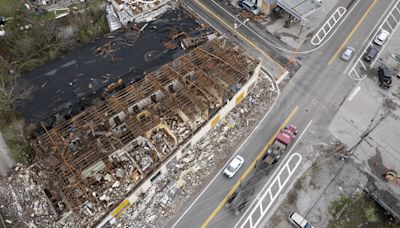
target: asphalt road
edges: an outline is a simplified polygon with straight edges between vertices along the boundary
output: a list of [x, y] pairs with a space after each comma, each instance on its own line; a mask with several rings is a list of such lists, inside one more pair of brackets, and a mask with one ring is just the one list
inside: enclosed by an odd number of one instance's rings
[[[314, 125], [327, 127], [343, 101], [355, 86], [355, 82], [343, 73], [349, 62], [345, 62], [339, 59], [342, 49], [349, 45], [360, 51], [365, 45], [364, 41], [374, 35], [372, 30], [392, 1], [359, 0], [354, 10], [352, 10], [330, 40], [320, 48], [306, 56], [299, 56], [307, 59], [291, 80], [285, 86], [276, 104], [267, 117], [263, 119], [256, 130], [240, 148], [237, 152], [247, 160], [234, 178], [228, 179], [219, 173], [215, 178], [198, 197], [194, 204], [190, 202], [187, 206], [187, 211], [179, 215], [168, 227], [175, 225], [174, 227], [201, 227], [208, 218], [213, 215], [207, 227], [234, 227], [241, 216], [234, 216], [226, 207], [216, 212], [215, 210], [225, 196], [243, 174], [284, 121], [289, 114], [298, 106], [298, 110], [290, 122], [298, 126], [300, 133], [312, 119]], [[198, 7], [194, 10], [220, 31], [225, 31], [228, 35], [230, 32], [208, 12], [211, 11], [225, 18], [229, 17], [219, 10], [215, 12], [210, 9], [213, 4], [206, 0], [201, 0], [206, 7], [210, 6], [208, 11], [198, 5], [196, 1], [190, 2], [191, 8]], [[251, 41], [266, 53], [274, 56], [277, 51], [271, 49], [244, 27], [240, 32], [247, 37], [252, 37]], [[257, 53], [257, 49], [242, 40], [241, 42], [250, 53]], [[338, 4], [347, 7], [350, 1], [344, 0]], [[257, 186], [259, 190], [269, 177]], [[311, 49], [306, 45], [303, 49]], [[263, 56], [259, 52], [256, 56]]]

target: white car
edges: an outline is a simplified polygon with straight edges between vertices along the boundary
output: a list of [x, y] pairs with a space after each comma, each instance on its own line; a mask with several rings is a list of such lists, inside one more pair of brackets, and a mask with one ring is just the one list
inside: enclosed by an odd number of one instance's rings
[[347, 47], [343, 53], [342, 52], [341, 58], [342, 60], [347, 61], [350, 59], [355, 51], [355, 49], [351, 47]]
[[242, 165], [244, 162], [244, 158], [238, 155], [234, 157], [225, 169], [223, 173], [225, 175], [229, 178], [232, 178], [236, 173]]
[[289, 221], [294, 225], [299, 228], [314, 228], [305, 218], [296, 212], [293, 212], [289, 217]]
[[380, 46], [382, 46], [386, 41], [390, 34], [389, 32], [383, 29], [377, 34], [377, 35], [374, 40], [374, 44], [375, 43]]

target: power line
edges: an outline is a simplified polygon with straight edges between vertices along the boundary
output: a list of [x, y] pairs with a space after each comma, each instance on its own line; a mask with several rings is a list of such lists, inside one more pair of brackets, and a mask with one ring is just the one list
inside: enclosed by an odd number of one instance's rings
[[[316, 98], [317, 101], [323, 105], [329, 110], [330, 110], [337, 113], [335, 114], [341, 117], [341, 118], [353, 127], [361, 132], [362, 132], [362, 129], [361, 129], [350, 120], [346, 117], [345, 117], [341, 111], [336, 109], [331, 105], [323, 98], [314, 92], [310, 89], [306, 89], [304, 84], [296, 79], [293, 78], [289, 81], [295, 83], [295, 85], [296, 85], [306, 93], [311, 96]], [[387, 150], [384, 151], [388, 152], [396, 161], [400, 162], [400, 160], [391, 152]], [[381, 144], [374, 139], [372, 138], [368, 138], [373, 141], [379, 146], [383, 148], [385, 147], [381, 145]], [[397, 150], [392, 146], [384, 139], [381, 140], [386, 142], [385, 143], [395, 151]]]
[[[333, 112], [340, 117], [350, 125], [361, 132], [363, 131], [350, 120], [346, 117], [343, 114], [339, 109], [335, 109], [333, 105], [329, 104], [324, 98], [320, 96], [310, 89], [305, 86], [302, 82], [293, 78], [288, 82], [294, 82], [295, 86], [299, 88], [304, 92], [312, 97], [317, 100], [317, 103], [321, 104], [327, 109]], [[381, 117], [380, 121], [371, 128], [363, 133], [360, 140], [351, 148], [351, 152], [350, 157], [358, 147], [361, 143], [378, 125], [386, 116]], [[336, 173], [322, 193], [314, 204], [311, 208], [307, 213], [306, 216], [309, 214], [325, 193], [330, 185], [336, 178], [348, 160], [346, 160]], [[379, 143], [373, 138], [368, 138], [373, 141], [374, 141], [377, 145], [381, 147], [387, 152], [392, 155], [393, 158], [400, 162], [400, 161], [397, 157], [393, 155], [393, 153], [387, 150]], [[230, 211], [220, 216], [223, 217], [231, 213]], [[260, 184], [258, 181], [257, 183], [249, 187], [253, 187]], [[211, 207], [204, 209], [203, 211], [210, 209]], [[222, 192], [227, 190], [223, 190], [218, 193]], [[388, 144], [391, 148], [393, 147], [389, 144]], [[252, 174], [256, 175], [257, 173]]]

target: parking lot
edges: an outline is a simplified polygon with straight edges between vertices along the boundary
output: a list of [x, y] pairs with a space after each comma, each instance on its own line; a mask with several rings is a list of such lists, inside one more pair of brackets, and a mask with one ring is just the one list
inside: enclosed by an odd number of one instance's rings
[[[394, 33], [399, 24], [400, 20], [400, 1], [394, 1], [393, 6], [387, 9], [388, 14], [383, 14], [380, 20], [383, 20], [379, 27], [375, 28], [371, 31], [370, 39], [365, 47], [362, 51], [360, 56], [354, 60], [354, 63], [349, 64], [349, 67], [345, 71], [349, 77], [355, 80], [362, 80], [366, 78], [370, 70], [377, 67], [382, 64], [381, 57], [381, 52], [384, 52], [388, 43], [388, 42], [381, 46], [376, 45], [373, 40], [376, 36], [382, 29], [390, 32], [389, 39], [394, 36]], [[367, 51], [370, 47], [376, 47], [379, 51], [378, 56], [374, 60], [369, 63], [363, 60], [363, 56]]]
[[[353, 155], [355, 161], [360, 165], [361, 169], [369, 175], [371, 180], [366, 189], [378, 197], [381, 202], [387, 205], [389, 209], [398, 216], [400, 215], [400, 186], [392, 182], [387, 182], [381, 177], [389, 170], [393, 170], [399, 174], [400, 152], [400, 79], [395, 77], [400, 68], [400, 61], [394, 57], [400, 54], [400, 31], [397, 24], [400, 20], [400, 5], [397, 0], [395, 7], [391, 8], [391, 12], [386, 18], [382, 28], [391, 32], [391, 37], [380, 50], [379, 55], [375, 60], [369, 64], [362, 60], [362, 56], [354, 61], [354, 66], [350, 66], [349, 76], [359, 81], [357, 85], [344, 102], [339, 111], [330, 125], [330, 131], [339, 139], [351, 148], [354, 146]], [[388, 67], [392, 76], [392, 83], [390, 89], [384, 89], [379, 86], [379, 80], [377, 74], [377, 67], [384, 65]], [[366, 48], [372, 44], [373, 36]]]

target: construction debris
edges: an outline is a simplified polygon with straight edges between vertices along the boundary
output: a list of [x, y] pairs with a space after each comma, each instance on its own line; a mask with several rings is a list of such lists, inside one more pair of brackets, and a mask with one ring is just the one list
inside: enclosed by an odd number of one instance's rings
[[[44, 133], [31, 142], [36, 154], [36, 167], [42, 172], [46, 172], [55, 181], [43, 185], [50, 193], [52, 205], [60, 219], [57, 223], [67, 226], [78, 223], [84, 226], [90, 226], [107, 213], [139, 186], [170, 156], [225, 104], [227, 100], [232, 98], [250, 77], [258, 62], [250, 58], [235, 45], [224, 39], [214, 39], [213, 41], [198, 47], [132, 84], [119, 80], [109, 85], [102, 95], [103, 101], [99, 100], [96, 104], [87, 108], [60, 125], [50, 127], [42, 122]], [[179, 187], [193, 182], [183, 175]], [[100, 53], [112, 53], [107, 50], [99, 49]], [[196, 171], [201, 166], [193, 166], [191, 170]], [[213, 159], [213, 155], [206, 155], [205, 159]], [[176, 39], [183, 36], [177, 35], [170, 37]], [[168, 198], [164, 198], [163, 202], [169, 202]]]
[[124, 227], [134, 224], [139, 227], [163, 227], [168, 226], [170, 221], [187, 201], [198, 191], [201, 184], [207, 182], [214, 173], [218, 171], [216, 165], [225, 160], [232, 154], [240, 143], [236, 143], [243, 141], [271, 106], [277, 94], [276, 92], [267, 89], [270, 85], [270, 81], [263, 77], [259, 77], [254, 88], [247, 98], [222, 121], [192, 148], [186, 150], [183, 155], [182, 159], [177, 162], [169, 164], [168, 175], [157, 180], [151, 187], [148, 192], [143, 194], [139, 200], [126, 211], [124, 215], [119, 218], [118, 222]]
[[54, 227], [58, 217], [56, 209], [52, 205], [51, 199], [56, 198], [47, 189], [43, 189], [42, 186], [47, 185], [50, 177], [43, 172], [35, 173], [35, 167], [27, 168], [21, 165], [17, 165], [12, 175], [7, 178], [0, 177], [0, 210], [5, 218], [5, 222], [14, 227], [33, 227], [37, 226], [42, 227]]
[[168, 0], [152, 0], [148, 1], [138, 0], [111, 0], [109, 6], [108, 4], [106, 8], [107, 16], [107, 21], [111, 32], [117, 30], [123, 26], [127, 26], [128, 23], [144, 23], [148, 22], [153, 21], [168, 11], [176, 7], [176, 3], [172, 1]]

